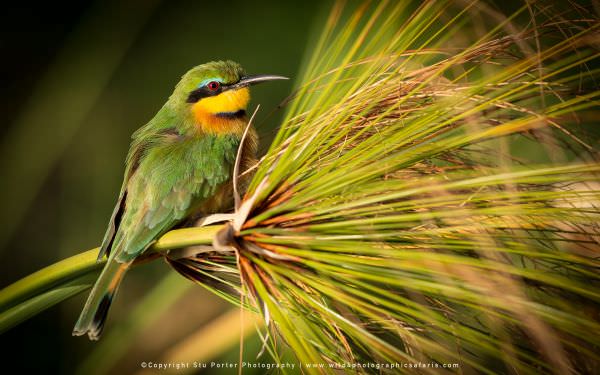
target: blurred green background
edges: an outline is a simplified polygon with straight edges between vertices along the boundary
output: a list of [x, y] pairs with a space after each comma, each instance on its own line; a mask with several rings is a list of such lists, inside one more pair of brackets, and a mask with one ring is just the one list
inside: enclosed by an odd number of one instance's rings
[[[204, 1], [112, 0], [74, 3], [48, 3], [15, 2], [5, 5], [0, 17], [3, 84], [0, 108], [3, 118], [1, 145], [2, 201], [0, 236], [1, 287], [5, 286], [51, 263], [99, 245], [121, 184], [124, 160], [132, 132], [150, 119], [165, 101], [182, 74], [193, 66], [212, 60], [231, 59], [240, 62], [249, 73], [272, 73], [295, 78], [316, 26], [327, 13], [327, 4], [316, 1]], [[45, 312], [2, 335], [3, 359], [23, 372], [72, 373], [88, 358], [87, 369], [104, 370], [104, 360], [111, 372], [128, 373], [140, 371], [140, 361], [158, 361], [168, 348], [232, 307], [198, 286], [192, 286], [164, 313], [160, 313], [143, 334], [134, 336], [131, 347], [98, 352], [98, 344], [81, 337], [71, 337], [71, 330], [84, 302], [85, 293]], [[127, 315], [163, 276], [172, 272], [163, 262], [155, 262], [131, 271], [112, 309], [105, 337], [116, 327], [123, 329]], [[291, 91], [293, 80], [260, 85], [254, 89], [251, 109], [261, 103], [257, 124], [262, 146], [266, 147], [283, 112], [275, 108]], [[252, 361], [261, 347], [257, 338], [247, 340], [245, 352]], [[237, 362], [238, 348], [232, 347], [224, 356]], [[178, 276], [172, 283], [179, 291], [188, 281]], [[239, 325], [233, 325], [230, 330], [239, 331]], [[260, 369], [246, 373], [264, 373]]]
[[[291, 91], [303, 61], [332, 3], [314, 0], [262, 1], [207, 1], [110, 0], [104, 1], [69, 3], [8, 3], [0, 14], [0, 41], [2, 78], [0, 108], [4, 120], [0, 132], [0, 160], [2, 203], [0, 233], [0, 288], [50, 264], [99, 245], [122, 183], [123, 165], [132, 132], [150, 119], [162, 105], [183, 73], [195, 65], [218, 59], [230, 59], [240, 62], [250, 74], [268, 73], [286, 75], [293, 80], [266, 84], [254, 87], [251, 108], [262, 104], [256, 124], [263, 149], [268, 146], [283, 113], [277, 106]], [[214, 350], [214, 360], [237, 363], [239, 351], [235, 337], [241, 328], [234, 318], [229, 325], [214, 324], [214, 320], [228, 315], [231, 305], [179, 276], [159, 260], [134, 269], [129, 273], [113, 306], [103, 339], [95, 344], [82, 337], [72, 337], [71, 332], [87, 293], [52, 308], [0, 336], [3, 349], [4, 366], [13, 366], [23, 372], [64, 373], [89, 372], [134, 373], [141, 371], [140, 362], [159, 362], [185, 338], [206, 327], [219, 327], [223, 330], [196, 348], [199, 352], [210, 352], [228, 332], [235, 338], [227, 350]], [[262, 344], [256, 335], [247, 339], [244, 346], [245, 359], [254, 362]], [[510, 0], [498, 5], [509, 13], [523, 4], [522, 0]], [[167, 275], [172, 275], [157, 292], [149, 293]], [[265, 369], [245, 369], [244, 374], [263, 374]], [[238, 370], [209, 370], [204, 373], [234, 373]], [[260, 359], [271, 362], [267, 353]]]

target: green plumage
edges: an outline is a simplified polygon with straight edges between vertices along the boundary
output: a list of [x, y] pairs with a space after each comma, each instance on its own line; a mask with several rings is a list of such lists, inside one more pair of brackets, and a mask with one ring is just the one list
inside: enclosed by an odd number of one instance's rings
[[[222, 208], [226, 202], [227, 194], [219, 194], [230, 182], [241, 135], [237, 133], [212, 134], [204, 132], [191, 113], [192, 98], [217, 95], [204, 87], [207, 81], [217, 81], [224, 90], [229, 85], [239, 84], [244, 74], [241, 66], [232, 62], [212, 62], [195, 68], [186, 73], [167, 102], [151, 121], [133, 134], [131, 147], [127, 159], [123, 185], [99, 254], [99, 260], [108, 253], [108, 261], [89, 297], [73, 332], [76, 336], [87, 333], [91, 339], [99, 339], [108, 309], [124, 273], [133, 260], [141, 254], [161, 235], [176, 225], [193, 216], [206, 215], [214, 212], [203, 212], [202, 207]], [[250, 139], [251, 145], [245, 153], [255, 153], [255, 139]], [[245, 115], [232, 121], [247, 121]]]
[[223, 136], [208, 135], [198, 138], [184, 138], [174, 137], [155, 143], [146, 151], [142, 161], [129, 181], [126, 206], [130, 208], [125, 211], [122, 217], [119, 230], [115, 236], [111, 251], [117, 253], [116, 260], [120, 262], [128, 262], [134, 259], [150, 242], [180, 221], [192, 214], [196, 207], [212, 197], [220, 186], [230, 180], [236, 153], [240, 140], [234, 136]]

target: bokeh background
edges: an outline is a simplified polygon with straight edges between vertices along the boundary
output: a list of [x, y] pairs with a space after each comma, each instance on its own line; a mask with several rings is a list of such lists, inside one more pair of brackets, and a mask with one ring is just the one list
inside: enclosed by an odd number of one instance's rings
[[[121, 184], [124, 160], [132, 132], [149, 120], [162, 105], [183, 73], [193, 66], [212, 60], [231, 59], [240, 62], [249, 73], [274, 73], [295, 78], [319, 21], [327, 14], [328, 5], [318, 1], [206, 1], [111, 0], [87, 2], [9, 2], [0, 13], [0, 41], [2, 78], [0, 108], [2, 119], [0, 150], [2, 203], [0, 233], [0, 287], [5, 286], [49, 264], [99, 245]], [[71, 330], [86, 297], [85, 293], [40, 314], [1, 336], [3, 366], [13, 366], [23, 372], [61, 373], [88, 372], [134, 373], [140, 370], [140, 361], [158, 361], [168, 348], [225, 314], [232, 306], [198, 286], [184, 289], [189, 283], [179, 275], [164, 285], [173, 285], [175, 303], [164, 311], [162, 306], [148, 306], [151, 322], [143, 334], [128, 334], [129, 323], [123, 321], [160, 279], [173, 272], [161, 261], [135, 268], [128, 276], [112, 309], [104, 337], [113, 344], [92, 343], [83, 337], [71, 337]], [[254, 89], [251, 108], [260, 103], [261, 109], [256, 122], [263, 146], [267, 146], [282, 112], [276, 107], [291, 91], [293, 80], [259, 85]], [[260, 346], [258, 338], [249, 337], [244, 344], [249, 360], [255, 359]], [[238, 348], [234, 345], [229, 348], [216, 350], [214, 356], [237, 362]], [[239, 332], [239, 325], [221, 327], [226, 332]], [[114, 346], [115, 342], [126, 342], [123, 347]], [[246, 373], [264, 373], [260, 368]], [[111, 330], [120, 330], [107, 339]]]
[[[4, 5], [0, 17], [0, 64], [2, 75], [0, 110], [4, 124], [0, 128], [0, 159], [2, 208], [0, 212], [0, 288], [5, 286], [45, 266], [100, 245], [122, 181], [123, 165], [132, 132], [150, 119], [163, 104], [182, 74], [195, 65], [218, 59], [230, 59], [240, 62], [250, 74], [269, 73], [290, 76], [292, 80], [255, 86], [251, 106], [262, 104], [256, 123], [263, 149], [268, 146], [284, 111], [277, 107], [290, 91], [332, 2], [313, 0], [261, 1], [137, 0], [83, 2], [11, 2]], [[71, 331], [88, 293], [82, 294], [48, 310], [1, 335], [3, 367], [12, 366], [20, 372], [62, 373], [139, 373], [141, 361], [161, 362], [196, 332], [205, 335], [188, 349], [206, 361], [238, 363], [240, 324], [231, 305], [174, 273], [167, 265], [160, 261], [131, 269], [112, 308], [103, 340], [95, 344], [82, 337], [71, 337]], [[244, 340], [244, 359], [254, 362], [273, 362], [266, 353], [256, 360], [262, 342], [252, 333]], [[523, 5], [523, 0], [509, 0], [496, 5], [508, 13]], [[264, 374], [264, 369], [245, 369], [244, 374]], [[202, 373], [225, 373], [221, 370], [210, 369]]]

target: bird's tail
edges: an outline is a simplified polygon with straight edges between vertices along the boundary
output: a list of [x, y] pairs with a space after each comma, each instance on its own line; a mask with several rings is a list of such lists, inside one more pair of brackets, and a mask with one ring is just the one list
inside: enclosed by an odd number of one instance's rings
[[87, 333], [91, 340], [98, 340], [101, 335], [110, 305], [116, 293], [125, 273], [129, 267], [129, 263], [120, 263], [113, 259], [109, 259], [94, 286], [87, 300], [73, 331], [73, 335], [80, 336]]

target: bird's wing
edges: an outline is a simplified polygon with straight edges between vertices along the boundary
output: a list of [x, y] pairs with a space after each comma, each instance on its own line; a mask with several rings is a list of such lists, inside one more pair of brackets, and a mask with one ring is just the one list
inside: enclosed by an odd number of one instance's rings
[[168, 139], [163, 143], [154, 145], [145, 151], [136, 170], [132, 175], [128, 184], [124, 207], [114, 238], [111, 251], [118, 262], [129, 262], [143, 252], [160, 236], [189, 215], [195, 208], [213, 198], [218, 189], [230, 179], [239, 140], [234, 138], [214, 137], [206, 137], [201, 139]]
[[123, 181], [117, 202], [114, 208], [98, 254], [98, 262], [102, 259], [105, 254], [109, 256], [112, 245], [120, 224], [125, 207], [130, 179], [138, 167], [142, 156], [147, 149], [158, 140], [165, 135], [178, 133], [174, 126], [176, 119], [176, 115], [166, 104], [155, 116], [154, 118], [145, 125], [137, 130], [132, 136], [132, 143], [127, 156], [126, 165]]
[[104, 236], [98, 257], [98, 262], [102, 259], [104, 255], [110, 255], [110, 250], [117, 230], [120, 224], [123, 212], [124, 212], [127, 193], [127, 187], [132, 174], [134, 173], [137, 168], [142, 151], [142, 148], [132, 148], [130, 150], [130, 154], [127, 159], [132, 161], [127, 163], [124, 179], [117, 202], [113, 210], [107, 230]]

